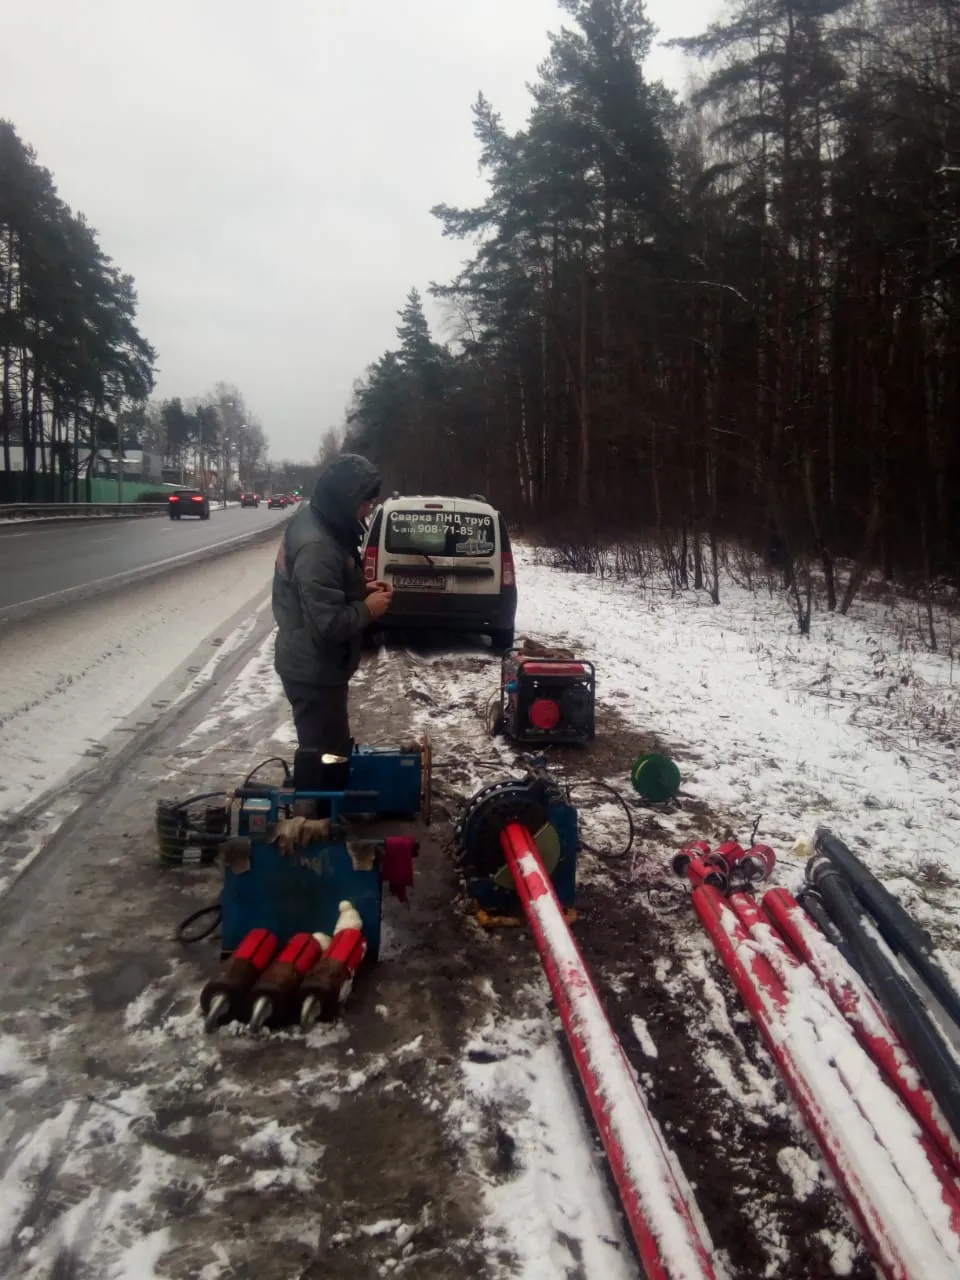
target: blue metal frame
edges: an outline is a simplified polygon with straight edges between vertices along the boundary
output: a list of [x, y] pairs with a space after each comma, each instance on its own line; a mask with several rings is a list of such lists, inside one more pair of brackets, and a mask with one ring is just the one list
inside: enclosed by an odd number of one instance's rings
[[382, 886], [379, 855], [370, 870], [357, 870], [343, 840], [310, 844], [287, 856], [276, 845], [266, 843], [267, 829], [278, 821], [284, 809], [299, 801], [325, 801], [334, 826], [342, 815], [361, 813], [414, 815], [420, 813], [423, 782], [423, 762], [420, 752], [404, 752], [394, 748], [358, 747], [351, 756], [349, 790], [339, 792], [252, 788], [239, 794], [242, 800], [238, 834], [250, 840], [250, 867], [240, 873], [227, 866], [222, 893], [221, 945], [224, 952], [232, 952], [252, 928], [263, 927], [276, 934], [282, 946], [296, 932], [333, 932], [341, 901], [350, 900], [360, 913], [371, 959], [379, 953], [381, 930]]

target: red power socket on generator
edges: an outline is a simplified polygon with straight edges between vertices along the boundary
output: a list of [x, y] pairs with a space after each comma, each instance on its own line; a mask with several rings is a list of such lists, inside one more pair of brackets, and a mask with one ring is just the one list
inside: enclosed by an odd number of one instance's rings
[[525, 655], [521, 650], [507, 652], [502, 661], [499, 727], [511, 740], [526, 744], [577, 744], [591, 741], [595, 734], [595, 695], [596, 679], [594, 665], [588, 661]]

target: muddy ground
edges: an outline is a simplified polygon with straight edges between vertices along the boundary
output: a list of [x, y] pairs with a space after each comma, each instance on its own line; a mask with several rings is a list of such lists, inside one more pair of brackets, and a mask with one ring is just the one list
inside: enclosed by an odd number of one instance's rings
[[[449, 853], [450, 818], [478, 785], [517, 770], [518, 752], [486, 735], [483, 720], [498, 666], [483, 649], [392, 648], [369, 655], [353, 703], [357, 738], [393, 741], [429, 726], [436, 751], [436, 822], [425, 831], [411, 907], [387, 900], [382, 963], [356, 987], [342, 1027], [256, 1039], [241, 1031], [205, 1037], [195, 1011], [199, 987], [218, 962], [215, 940], [184, 948], [171, 937], [179, 919], [217, 894], [216, 872], [161, 869], [151, 830], [156, 799], [237, 783], [259, 758], [292, 754], [284, 704], [277, 701], [260, 630], [208, 688], [184, 704], [101, 785], [0, 903], [0, 1024], [23, 1045], [27, 1064], [0, 1082], [0, 1176], [15, 1223], [0, 1254], [0, 1274], [30, 1280], [88, 1280], [157, 1274], [172, 1280], [351, 1280], [395, 1273], [426, 1280], [511, 1274], [510, 1249], [483, 1219], [484, 1189], [517, 1177], [518, 1150], [507, 1108], [465, 1145], [446, 1118], [462, 1086], [462, 1061], [473, 1030], [501, 1012], [538, 1014], [543, 991], [532, 941], [519, 929], [482, 933], [460, 897]], [[590, 854], [585, 854], [577, 936], [632, 1062], [697, 1194], [708, 1226], [735, 1279], [811, 1280], [834, 1275], [830, 1252], [841, 1238], [853, 1277], [874, 1274], [825, 1175], [799, 1200], [784, 1151], [813, 1151], [761, 1045], [700, 934], [679, 885], [663, 871], [679, 832], [721, 837], [726, 822], [684, 795], [659, 812], [630, 801], [638, 832], [626, 856], [602, 793], [578, 792]], [[602, 704], [595, 747], [555, 753], [554, 766], [569, 782], [623, 776], [639, 751], [664, 745], [683, 766], [683, 749], [623, 723], [614, 705]], [[246, 706], [222, 704], [243, 664], [254, 662]], [[635, 1029], [639, 1017], [658, 1050], [650, 1057]], [[557, 1275], [572, 1280], [589, 1274], [576, 1264]]]

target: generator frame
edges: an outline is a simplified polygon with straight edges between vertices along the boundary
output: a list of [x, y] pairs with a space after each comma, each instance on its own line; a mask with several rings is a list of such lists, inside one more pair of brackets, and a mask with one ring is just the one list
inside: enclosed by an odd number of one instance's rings
[[[514, 650], [502, 659], [499, 722], [505, 735], [517, 743], [533, 745], [576, 745], [591, 741], [595, 738], [596, 668], [590, 660], [533, 656], [522, 657]], [[538, 695], [548, 698], [555, 694], [560, 702], [563, 691], [571, 687], [578, 687], [586, 691], [589, 701], [589, 723], [583, 732], [575, 733], [551, 729], [542, 730], [519, 723], [521, 709], [526, 703], [535, 701]]]

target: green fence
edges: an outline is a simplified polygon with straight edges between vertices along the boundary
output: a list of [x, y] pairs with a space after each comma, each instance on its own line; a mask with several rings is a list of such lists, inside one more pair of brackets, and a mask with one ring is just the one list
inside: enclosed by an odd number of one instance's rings
[[[94, 478], [91, 483], [90, 500], [96, 503], [115, 503], [119, 500], [117, 480], [98, 478]], [[159, 481], [151, 483], [124, 480], [122, 488], [122, 501], [126, 503], [139, 501], [142, 495], [149, 493], [155, 494], [166, 487]], [[79, 488], [79, 501], [85, 501], [85, 487], [82, 482]]]
[[[0, 471], [0, 503], [30, 503], [85, 502], [89, 498], [85, 478], [76, 485], [62, 482], [60, 477], [50, 474]], [[137, 502], [146, 494], [157, 494], [170, 488], [160, 481], [148, 482], [124, 480], [121, 499], [125, 503]], [[89, 499], [93, 503], [116, 503], [119, 499], [117, 481], [112, 479], [92, 478]]]
[[72, 494], [64, 491], [58, 477], [48, 474], [44, 474], [0, 471], [0, 503], [42, 503], [72, 501]]

